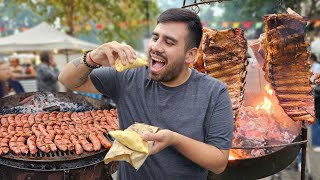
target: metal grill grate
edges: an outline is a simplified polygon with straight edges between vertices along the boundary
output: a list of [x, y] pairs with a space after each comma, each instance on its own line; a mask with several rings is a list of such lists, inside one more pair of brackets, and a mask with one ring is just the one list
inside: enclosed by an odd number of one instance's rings
[[85, 152], [79, 155], [76, 154], [74, 150], [72, 151], [64, 151], [58, 150], [54, 152], [45, 153], [39, 150], [38, 151], [37, 153], [33, 155], [29, 153], [27, 154], [23, 154], [17, 155], [12, 153], [11, 151], [7, 154], [0, 156], [3, 158], [11, 159], [15, 160], [30, 161], [48, 161], [46, 162], [55, 161], [65, 161], [70, 160], [79, 159], [87, 157], [94, 155], [98, 153], [105, 152], [108, 150], [104, 148], [103, 147], [100, 151], [90, 152]]
[[[75, 150], [69, 151], [70, 150], [64, 151], [58, 150], [54, 152], [51, 152], [47, 153], [43, 152], [38, 149], [37, 153], [33, 155], [29, 152], [27, 153], [29, 154], [22, 154], [18, 155], [11, 152], [13, 151], [9, 151], [9, 153], [2, 155], [1, 154], [1, 158], [11, 159], [14, 160], [31, 161], [48, 162], [65, 161], [79, 159], [88, 157], [92, 156], [96, 154], [107, 152], [108, 150], [101, 146], [101, 150], [97, 151], [89, 152], [84, 151], [81, 155], [76, 154]], [[108, 135], [104, 134], [107, 139], [111, 142], [115, 141], [114, 140], [113, 138]]]
[[77, 168], [84, 167], [98, 163], [102, 162], [104, 157], [108, 150], [103, 147], [100, 151], [92, 152], [85, 152], [79, 155], [76, 154], [75, 151], [61, 151], [59, 150], [55, 152], [46, 153], [39, 151], [33, 155], [29, 154], [21, 155], [17, 155], [10, 152], [8, 154], [0, 156], [0, 164], [15, 168], [33, 170], [48, 171], [52, 171]]

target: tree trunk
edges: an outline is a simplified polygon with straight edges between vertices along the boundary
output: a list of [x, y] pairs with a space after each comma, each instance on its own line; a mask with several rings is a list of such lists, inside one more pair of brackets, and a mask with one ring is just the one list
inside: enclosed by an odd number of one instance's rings
[[66, 8], [66, 13], [67, 11], [66, 16], [67, 14], [66, 18], [67, 24], [69, 28], [69, 31], [68, 29], [67, 34], [72, 35], [73, 35], [74, 31], [73, 20], [73, 16], [74, 4], [74, 0], [68, 0]]
[[317, 11], [316, 6], [316, 4], [317, 0], [311, 0], [311, 4], [309, 14], [308, 12], [308, 17], [311, 19], [313, 15], [315, 15]]

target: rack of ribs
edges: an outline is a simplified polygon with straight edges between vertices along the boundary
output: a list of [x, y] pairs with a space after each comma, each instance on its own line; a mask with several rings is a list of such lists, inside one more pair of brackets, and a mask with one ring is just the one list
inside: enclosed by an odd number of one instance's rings
[[247, 73], [246, 68], [248, 64], [247, 57], [247, 41], [244, 35], [244, 30], [237, 28], [226, 30], [220, 30], [222, 31], [212, 29], [204, 31], [201, 44], [202, 46], [205, 72], [209, 75], [222, 81], [226, 83], [228, 87], [229, 94], [231, 98], [234, 115], [235, 118], [242, 103], [244, 90], [245, 81], [246, 73]]
[[296, 14], [273, 14], [264, 16], [264, 22], [266, 26], [266, 50], [264, 67], [265, 77], [272, 85], [280, 104], [288, 116], [295, 121], [303, 121], [314, 122], [314, 115], [313, 98], [311, 94], [310, 77], [311, 76], [310, 65], [308, 62], [309, 54], [309, 42], [305, 41], [305, 36], [306, 34], [305, 29], [307, 22], [304, 18]]

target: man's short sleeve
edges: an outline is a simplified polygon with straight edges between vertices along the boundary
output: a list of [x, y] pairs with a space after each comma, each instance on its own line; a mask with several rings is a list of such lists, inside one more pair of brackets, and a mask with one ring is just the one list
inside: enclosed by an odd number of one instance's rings
[[93, 84], [98, 91], [104, 95], [114, 99], [118, 97], [119, 89], [119, 85], [117, 81], [118, 77], [118, 73], [115, 70], [115, 69], [108, 67], [104, 67], [106, 68], [101, 68], [93, 70], [90, 75], [90, 78]]
[[227, 89], [227, 88], [224, 84], [224, 87], [220, 89], [220, 91], [217, 98], [215, 98], [217, 102], [211, 102], [215, 104], [214, 109], [207, 125], [206, 130], [207, 131], [206, 135], [205, 142], [214, 146], [220, 149], [230, 149], [232, 146], [232, 135], [234, 127], [234, 123], [232, 107], [230, 98]]

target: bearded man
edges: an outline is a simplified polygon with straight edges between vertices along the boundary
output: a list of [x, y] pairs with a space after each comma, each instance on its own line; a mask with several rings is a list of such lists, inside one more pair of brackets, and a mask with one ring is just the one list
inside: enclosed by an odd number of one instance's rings
[[[155, 141], [151, 154], [138, 171], [125, 162], [120, 162], [118, 179], [157, 179], [192, 180], [206, 179], [208, 170], [218, 173], [223, 172], [226, 167], [232, 142], [233, 122], [233, 114], [229, 95], [225, 84], [216, 79], [189, 68], [189, 64], [194, 62], [202, 35], [202, 26], [199, 17], [191, 11], [186, 9], [175, 8], [164, 11], [158, 18], [157, 25], [148, 44], [148, 67], [141, 67], [127, 70], [123, 72], [117, 72], [113, 67], [118, 57], [122, 64], [133, 63], [137, 57], [132, 47], [114, 42], [105, 43], [82, 57], [68, 64], [59, 76], [59, 80], [66, 86], [72, 90], [95, 93], [100, 93], [113, 99], [117, 105], [119, 116], [120, 129], [125, 129], [134, 123], [138, 122], [160, 127], [161, 130], [153, 134], [145, 134], [143, 138], [147, 141]], [[105, 67], [97, 69], [101, 65]]]

